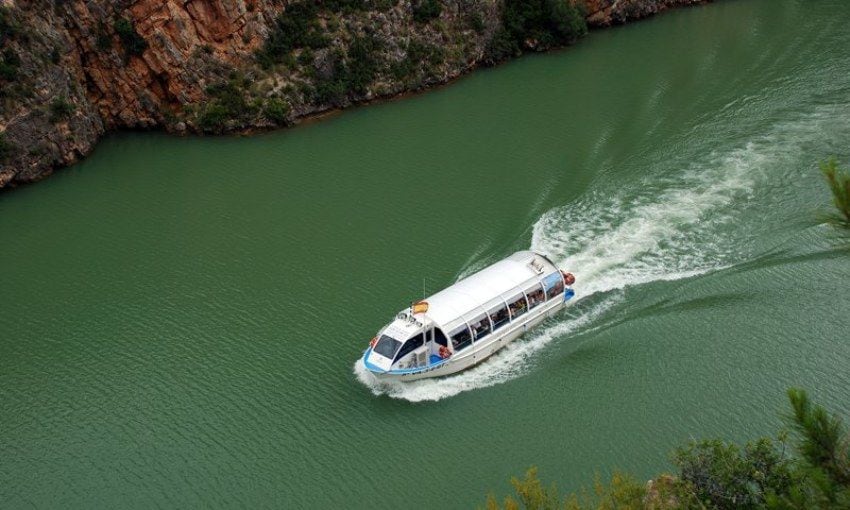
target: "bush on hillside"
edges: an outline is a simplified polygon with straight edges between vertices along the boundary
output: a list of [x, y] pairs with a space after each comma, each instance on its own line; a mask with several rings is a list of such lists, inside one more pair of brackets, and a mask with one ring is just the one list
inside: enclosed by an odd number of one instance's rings
[[261, 48], [257, 51], [256, 56], [259, 63], [265, 68], [280, 62], [295, 49], [302, 48], [309, 48], [316, 49], [325, 47], [330, 43], [319, 22], [319, 8], [316, 2], [307, 0], [287, 5], [285, 11], [278, 15], [271, 27], [271, 32]]
[[572, 44], [587, 33], [587, 27], [582, 7], [571, 0], [504, 0], [502, 16], [502, 25], [495, 34], [488, 47], [487, 58], [489, 62], [494, 63], [518, 54], [525, 49], [545, 49]]
[[50, 117], [50, 121], [54, 123], [59, 122], [68, 118], [74, 113], [75, 109], [74, 105], [67, 101], [66, 97], [56, 97], [51, 101], [49, 109]]
[[278, 98], [271, 98], [266, 103], [263, 114], [266, 118], [278, 125], [285, 125], [288, 121], [291, 108], [287, 102]]
[[0, 55], [0, 79], [11, 83], [17, 79], [21, 62], [20, 58], [15, 51], [10, 48], [5, 48]]
[[[140, 56], [148, 47], [146, 40], [139, 35], [131, 21], [124, 18], [119, 18], [115, 20], [114, 27], [115, 31], [128, 55]], [[98, 44], [100, 47], [101, 42], [99, 37]]]
[[0, 162], [4, 162], [11, 158], [14, 152], [14, 146], [10, 142], [5, 139], [5, 133], [0, 133]]
[[412, 7], [413, 20], [418, 23], [424, 24], [429, 22], [433, 19], [438, 18], [442, 12], [442, 4], [437, 0], [414, 0]]

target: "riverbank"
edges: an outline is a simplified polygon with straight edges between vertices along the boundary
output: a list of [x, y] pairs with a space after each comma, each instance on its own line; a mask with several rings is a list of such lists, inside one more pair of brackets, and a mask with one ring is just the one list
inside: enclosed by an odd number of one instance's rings
[[529, 51], [542, 51], [576, 41], [589, 27], [605, 27], [649, 16], [673, 6], [699, 4], [706, 0], [585, 0], [579, 7], [585, 19], [578, 23], [569, 19], [571, 6], [539, 2], [540, 12], [527, 13], [530, 4], [511, 10], [511, 2], [479, 1], [326, 2], [320, 9], [313, 4], [291, 3], [282, 14], [280, 6], [269, 0], [218, 0], [202, 6], [193, 3], [140, 1], [130, 2], [63, 2], [4, 0], [0, 15], [2, 57], [0, 127], [0, 189], [37, 181], [89, 154], [103, 134], [120, 129], [161, 129], [174, 133], [248, 133], [288, 126], [357, 104], [391, 98], [445, 84], [483, 65], [491, 65]]

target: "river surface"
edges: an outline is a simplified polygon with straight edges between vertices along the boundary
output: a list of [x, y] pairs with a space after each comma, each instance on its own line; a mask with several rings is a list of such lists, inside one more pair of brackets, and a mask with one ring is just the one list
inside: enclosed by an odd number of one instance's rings
[[[507, 493], [509, 478], [535, 463], [544, 479], [570, 491], [618, 468], [645, 478], [669, 468], [669, 451], [690, 438], [717, 437], [744, 441], [779, 429], [788, 386], [802, 386], [835, 411], [850, 414], [850, 237], [824, 221], [830, 201], [816, 164], [831, 154], [850, 162], [850, 3], [843, 0], [729, 0], [668, 13], [630, 26], [596, 32], [569, 50], [526, 57], [412, 98], [364, 107], [293, 129], [247, 138], [177, 138], [159, 134], [127, 133], [106, 138], [89, 159], [38, 184], [0, 195], [0, 508], [252, 507], [256, 508], [473, 508], [488, 492]], [[476, 369], [444, 379], [394, 386], [376, 386], [356, 362], [374, 332], [410, 302], [519, 249], [543, 250], [578, 276], [576, 305]]]

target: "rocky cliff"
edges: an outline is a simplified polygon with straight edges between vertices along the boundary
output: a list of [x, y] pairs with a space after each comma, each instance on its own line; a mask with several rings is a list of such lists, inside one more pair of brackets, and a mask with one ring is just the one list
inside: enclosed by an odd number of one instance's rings
[[288, 125], [322, 111], [446, 82], [481, 64], [492, 64], [527, 51], [537, 51], [574, 42], [590, 27], [607, 26], [647, 16], [676, 5], [695, 4], [706, 0], [580, 0], [579, 4], [561, 0], [0, 0], [0, 188], [38, 180], [88, 154], [105, 131], [123, 128], [160, 128], [177, 133], [192, 132], [219, 133]]

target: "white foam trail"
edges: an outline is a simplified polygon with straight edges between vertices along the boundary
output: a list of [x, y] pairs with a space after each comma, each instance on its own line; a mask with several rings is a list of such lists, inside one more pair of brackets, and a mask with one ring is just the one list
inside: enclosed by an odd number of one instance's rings
[[[415, 402], [441, 400], [469, 390], [484, 388], [508, 381], [526, 373], [534, 354], [555, 339], [587, 329], [622, 299], [618, 290], [628, 286], [693, 277], [749, 258], [748, 226], [734, 223], [739, 214], [750, 205], [759, 184], [764, 198], [771, 203], [768, 175], [777, 167], [795, 168], [806, 145], [823, 138], [826, 124], [833, 127], [837, 119], [846, 119], [847, 105], [827, 105], [815, 109], [796, 121], [777, 125], [767, 134], [743, 146], [725, 153], [710, 155], [699, 162], [683, 166], [668, 161], [666, 167], [655, 169], [658, 176], [612, 190], [599, 189], [569, 204], [547, 211], [533, 226], [531, 249], [548, 254], [559, 266], [575, 271], [577, 276], [575, 305], [569, 309], [580, 314], [574, 317], [566, 313], [556, 323], [549, 323], [526, 338], [518, 340], [478, 366], [453, 376], [403, 383], [383, 383], [376, 380], [359, 359], [354, 368], [357, 378], [374, 393]], [[458, 277], [468, 276], [487, 262], [474, 255]], [[584, 309], [581, 301], [594, 294], [602, 296]], [[779, 178], [774, 170], [772, 180]]]
[[[577, 302], [593, 294], [612, 291], [631, 285], [690, 277], [725, 265], [728, 247], [712, 237], [710, 228], [731, 218], [733, 211], [725, 209], [737, 198], [750, 192], [757, 174], [753, 169], [765, 163], [763, 155], [752, 145], [725, 157], [715, 159], [708, 167], [692, 169], [677, 179], [658, 180], [614, 195], [595, 193], [574, 203], [548, 211], [534, 224], [531, 248], [548, 254], [562, 267], [574, 269], [578, 275]], [[569, 308], [579, 314], [548, 324], [526, 338], [518, 340], [478, 366], [455, 375], [437, 379], [390, 383], [378, 380], [365, 369], [361, 359], [355, 363], [354, 371], [358, 379], [376, 395], [385, 395], [414, 402], [441, 400], [466, 391], [488, 387], [511, 380], [525, 373], [535, 353], [555, 339], [577, 332], [596, 321], [622, 299], [615, 291], [586, 309]], [[482, 264], [472, 262], [461, 276]]]
[[576, 288], [578, 294], [584, 296], [654, 281], [681, 279], [721, 267], [728, 263], [735, 244], [716, 236], [717, 225], [730, 221], [738, 210], [731, 205], [745, 202], [759, 175], [770, 159], [753, 144], [724, 157], [713, 158], [712, 163], [688, 170], [679, 179], [650, 183], [612, 195], [597, 193], [565, 206], [548, 211], [534, 226], [531, 249], [551, 255], [558, 265], [575, 271], [579, 279]]

